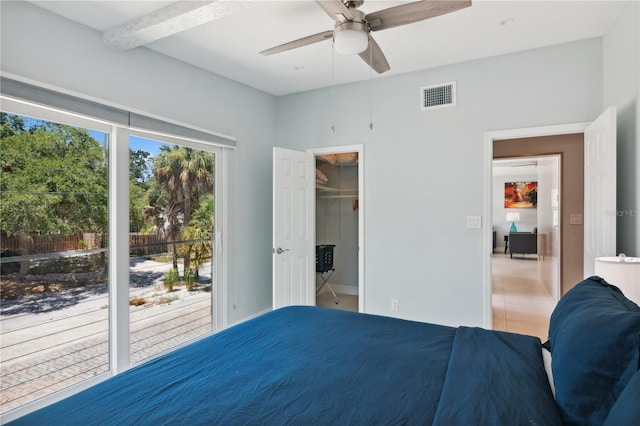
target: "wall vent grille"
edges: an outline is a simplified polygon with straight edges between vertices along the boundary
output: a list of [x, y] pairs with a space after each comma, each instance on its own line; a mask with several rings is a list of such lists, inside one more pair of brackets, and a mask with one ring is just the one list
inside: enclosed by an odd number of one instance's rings
[[421, 95], [422, 109], [426, 110], [454, 106], [456, 105], [456, 81], [447, 83], [429, 86], [421, 88]]

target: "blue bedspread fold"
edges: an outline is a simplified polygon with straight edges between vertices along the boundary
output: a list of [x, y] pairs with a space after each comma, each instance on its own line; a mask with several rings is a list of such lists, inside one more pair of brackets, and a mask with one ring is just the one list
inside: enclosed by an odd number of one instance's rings
[[535, 337], [475, 328], [459, 327], [456, 333], [453, 344], [446, 377], [434, 423], [434, 425], [558, 425], [562, 424], [543, 365], [540, 340]]
[[[455, 328], [384, 317], [311, 307], [287, 307], [268, 313], [143, 364], [71, 397], [18, 419], [16, 425], [182, 425], [214, 424], [227, 425], [320, 424], [510, 424], [556, 424], [554, 416], [545, 412], [556, 413], [552, 398], [534, 396], [537, 392], [551, 394], [541, 381], [546, 379], [536, 338]], [[509, 368], [509, 360], [521, 349], [528, 354], [517, 357], [521, 366]], [[483, 351], [485, 345], [507, 348], [496, 353]], [[492, 400], [499, 400], [504, 407], [483, 407]], [[512, 422], [534, 418], [548, 420], [541, 423]], [[511, 404], [508, 399], [515, 396], [515, 404], [527, 403], [527, 407]]]

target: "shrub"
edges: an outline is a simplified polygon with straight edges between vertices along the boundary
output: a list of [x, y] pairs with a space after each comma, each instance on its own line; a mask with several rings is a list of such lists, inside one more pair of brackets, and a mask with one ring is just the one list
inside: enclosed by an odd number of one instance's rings
[[175, 283], [179, 281], [179, 275], [177, 270], [173, 268], [172, 268], [165, 274], [164, 281], [164, 285], [168, 292], [173, 292]]
[[196, 271], [192, 268], [187, 268], [184, 272], [184, 279], [188, 291], [193, 291], [194, 287], [198, 280], [198, 277]]

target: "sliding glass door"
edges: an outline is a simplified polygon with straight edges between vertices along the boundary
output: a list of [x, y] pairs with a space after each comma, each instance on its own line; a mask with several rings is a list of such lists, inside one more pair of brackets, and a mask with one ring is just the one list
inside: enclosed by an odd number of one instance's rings
[[0, 390], [3, 412], [109, 371], [109, 288], [108, 263], [109, 251], [107, 234], [108, 214], [108, 163], [109, 127], [60, 116], [61, 121], [39, 119], [29, 116], [1, 112], [0, 164], [0, 243], [2, 251], [0, 277], [1, 298], [0, 313]]
[[214, 206], [215, 194], [215, 150], [204, 150], [137, 136], [129, 136], [130, 165], [130, 289], [130, 362], [134, 364], [209, 332], [213, 329], [214, 262], [213, 243], [215, 220]]
[[221, 315], [224, 296], [224, 260], [219, 239], [224, 225], [226, 150], [202, 141], [140, 131], [3, 97], [0, 119], [0, 371], [0, 414], [25, 412], [75, 393], [145, 360], [217, 330], [224, 321]]

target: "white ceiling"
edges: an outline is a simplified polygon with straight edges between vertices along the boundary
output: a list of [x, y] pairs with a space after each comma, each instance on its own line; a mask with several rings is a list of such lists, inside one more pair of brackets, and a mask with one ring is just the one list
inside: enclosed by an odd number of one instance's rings
[[525, 158], [495, 159], [493, 161], [492, 173], [495, 178], [495, 176], [532, 175], [537, 175], [537, 163], [540, 158], [536, 157], [529, 157]]
[[[222, 8], [231, 14], [146, 44], [147, 48], [275, 95], [281, 95], [378, 77], [358, 56], [345, 56], [332, 52], [331, 41], [326, 41], [270, 56], [259, 55], [260, 51], [298, 38], [332, 29], [334, 23], [313, 0], [274, 1], [270, 0], [220, 0], [226, 3]], [[532, 1], [516, 0], [506, 1], [474, 0], [471, 7], [446, 15], [405, 26], [372, 33], [385, 54], [392, 68], [381, 77], [545, 46], [601, 36], [605, 33], [630, 1]], [[105, 1], [101, 0], [79, 1], [47, 1], [30, 1], [41, 7], [102, 32], [135, 20], [145, 19], [146, 15], [175, 2], [171, 1]], [[409, 2], [367, 0], [359, 9], [366, 13]], [[514, 19], [511, 25], [500, 25], [506, 19]]]

